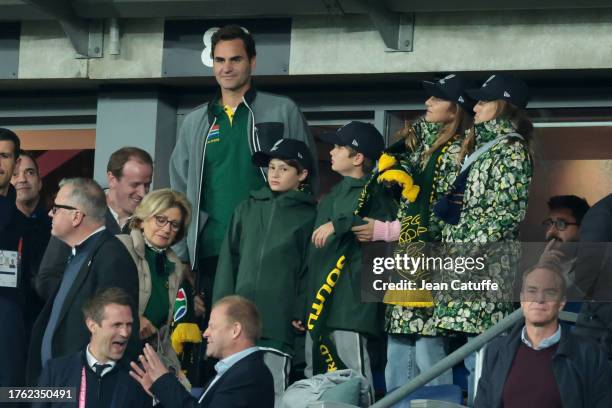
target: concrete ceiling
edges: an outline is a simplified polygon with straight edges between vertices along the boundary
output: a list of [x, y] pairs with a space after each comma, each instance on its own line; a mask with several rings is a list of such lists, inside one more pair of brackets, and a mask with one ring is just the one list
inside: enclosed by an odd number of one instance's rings
[[0, 20], [22, 20], [57, 19], [57, 15], [69, 13], [84, 19], [98, 19], [115, 17], [124, 18], [227, 18], [250, 17], [286, 17], [310, 15], [341, 15], [369, 13], [372, 7], [383, 6], [390, 12], [397, 13], [487, 10], [535, 10], [560, 9], [611, 8], [610, 0], [518, 0], [499, 2], [488, 0], [439, 0], [435, 1], [419, 0], [408, 1], [404, 0], [281, 0], [103, 0], [0, 0]]
[[510, 2], [495, 2], [488, 0], [438, 0], [434, 2], [423, 0], [404, 1], [399, 0], [214, 0], [0, 0], [0, 20], [57, 20], [78, 54], [90, 58], [101, 58], [102, 19], [111, 19], [111, 28], [118, 27], [117, 19], [126, 18], [205, 19], [308, 16], [325, 15], [341, 16], [362, 14], [367, 16], [380, 34], [385, 47], [401, 51], [413, 51], [414, 12], [450, 12], [573, 9], [598, 8], [612, 7], [609, 0], [521, 0], [514, 0]]

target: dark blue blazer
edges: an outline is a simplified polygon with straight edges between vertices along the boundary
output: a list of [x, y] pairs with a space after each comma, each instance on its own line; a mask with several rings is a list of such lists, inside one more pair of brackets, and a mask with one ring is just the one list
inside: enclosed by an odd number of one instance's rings
[[[32, 405], [33, 408], [73, 408], [78, 407], [78, 396], [81, 383], [82, 372], [86, 359], [83, 351], [70, 355], [50, 360], [45, 367], [40, 377], [38, 387], [75, 387], [76, 392], [75, 396], [77, 403], [73, 402], [40, 402]], [[143, 407], [151, 407], [153, 402], [152, 398], [145, 393], [140, 385], [133, 379], [129, 376], [128, 369], [124, 362], [120, 361], [113, 369], [118, 371], [113, 375], [119, 375], [113, 397], [113, 408], [132, 407], [138, 408]]]
[[[165, 408], [188, 408], [195, 407], [218, 408], [274, 408], [274, 388], [272, 375], [263, 360], [263, 353], [259, 351], [251, 354], [242, 359], [229, 368], [210, 389], [200, 403], [190, 395], [172, 374], [165, 374], [152, 384], [151, 391]], [[204, 389], [208, 389], [208, 384]]]
[[[139, 286], [137, 269], [131, 256], [123, 244], [113, 235], [109, 231], [105, 230], [91, 249], [85, 262], [77, 274], [62, 306], [56, 328], [53, 334], [52, 343], [52, 355], [56, 357], [66, 356], [82, 350], [89, 342], [90, 334], [84, 322], [82, 311], [83, 304], [99, 290], [111, 287], [118, 287], [125, 290], [130, 296], [133, 302], [132, 311], [134, 321], [131, 335], [126, 352], [126, 358], [134, 360], [142, 349], [138, 336], [139, 330], [138, 307]], [[33, 326], [26, 369], [26, 384], [36, 384], [41, 370], [41, 345], [59, 285], [56, 285], [53, 294], [48, 300]]]
[[[0, 387], [24, 385], [24, 366], [26, 355], [25, 343], [26, 339], [26, 333], [24, 322], [25, 303], [22, 289], [8, 288], [0, 288]], [[16, 192], [12, 185], [9, 185], [8, 194], [4, 196], [0, 195], [0, 250], [17, 251], [20, 238], [23, 236], [23, 215], [17, 208], [15, 204]], [[20, 278], [20, 286], [25, 281], [23, 271]]]
[[[66, 264], [66, 260], [71, 253], [71, 248], [57, 237], [52, 236], [49, 240], [46, 248], [39, 263], [39, 268], [34, 283], [36, 291], [42, 300], [46, 300], [53, 295], [54, 291], [61, 281]], [[105, 218], [105, 224], [107, 231], [114, 235], [127, 232], [130, 233], [127, 224], [122, 231], [113, 215], [107, 207]]]

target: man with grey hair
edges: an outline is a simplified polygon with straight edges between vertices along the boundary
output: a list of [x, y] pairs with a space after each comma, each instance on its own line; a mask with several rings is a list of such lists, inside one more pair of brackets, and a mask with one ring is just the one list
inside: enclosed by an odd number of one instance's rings
[[[89, 333], [82, 319], [81, 310], [84, 302], [102, 288], [115, 287], [123, 289], [134, 299], [138, 299], [138, 275], [136, 267], [130, 255], [118, 239], [105, 228], [106, 198], [101, 187], [94, 180], [83, 178], [63, 179], [50, 214], [52, 218], [52, 234], [71, 248], [71, 253], [65, 265], [61, 281], [51, 295], [33, 327], [27, 371], [28, 384], [36, 384], [41, 368], [51, 359], [67, 355], [82, 350], [89, 340]], [[137, 336], [138, 332], [137, 303], [132, 308], [134, 315], [134, 327], [127, 349], [127, 355], [135, 355], [139, 346]]]
[[565, 305], [566, 282], [560, 265], [556, 262], [540, 263], [525, 272], [520, 297], [524, 320], [518, 323], [508, 335], [497, 338], [487, 345], [482, 375], [480, 379], [474, 407], [478, 408], [507, 407], [580, 407], [587, 408], [612, 406], [612, 393], [610, 389], [610, 370], [606, 354], [596, 343], [578, 338], [567, 326], [563, 327], [559, 321], [559, 314]]
[[[134, 210], [148, 192], [151, 184], [153, 169], [153, 162], [151, 156], [145, 151], [136, 147], [122, 147], [111, 154], [107, 166], [107, 174], [108, 188], [106, 192], [105, 219], [105, 225], [108, 231], [113, 234], [129, 233], [129, 220]], [[48, 299], [61, 279], [65, 260], [70, 255], [70, 248], [59, 239], [52, 236], [43, 256], [35, 282], [36, 291], [42, 299]]]

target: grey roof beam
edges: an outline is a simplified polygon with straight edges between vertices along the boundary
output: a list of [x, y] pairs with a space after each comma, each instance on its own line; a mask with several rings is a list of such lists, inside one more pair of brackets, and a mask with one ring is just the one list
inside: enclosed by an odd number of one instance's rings
[[342, 6], [338, 0], [322, 0], [323, 3], [325, 7], [330, 15], [340, 16], [344, 16], [345, 12]]
[[64, 32], [75, 50], [81, 57], [88, 58], [98, 58], [102, 57], [103, 41], [103, 22], [100, 20], [94, 20], [84, 19], [76, 15], [70, 0], [23, 0], [27, 3], [38, 8], [58, 20]]
[[414, 22], [414, 14], [402, 14], [391, 11], [380, 1], [372, 0], [361, 0], [359, 1], [367, 11], [368, 16], [374, 26], [378, 31], [386, 47], [392, 50], [409, 52], [413, 50]]

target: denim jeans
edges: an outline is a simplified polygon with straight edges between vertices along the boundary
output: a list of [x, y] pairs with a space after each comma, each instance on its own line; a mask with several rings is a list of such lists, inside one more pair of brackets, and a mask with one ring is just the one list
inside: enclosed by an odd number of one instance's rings
[[[387, 357], [387, 364], [385, 370], [385, 376], [387, 391], [392, 390], [403, 385], [431, 367], [446, 356], [444, 337], [413, 336], [398, 334], [388, 334]], [[450, 369], [431, 381], [427, 385], [453, 384], [452, 369]]]

